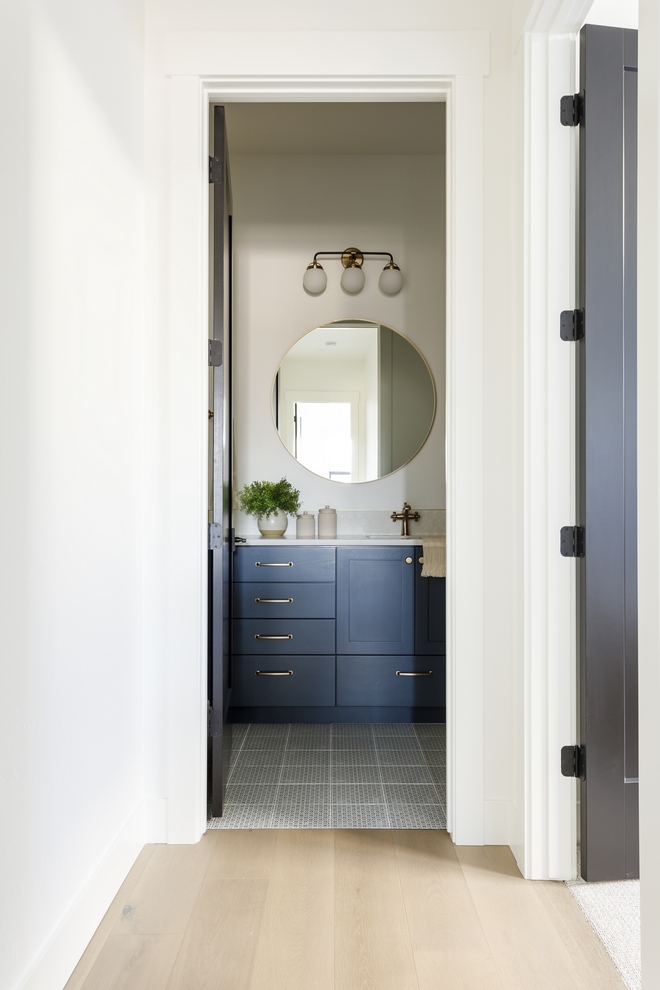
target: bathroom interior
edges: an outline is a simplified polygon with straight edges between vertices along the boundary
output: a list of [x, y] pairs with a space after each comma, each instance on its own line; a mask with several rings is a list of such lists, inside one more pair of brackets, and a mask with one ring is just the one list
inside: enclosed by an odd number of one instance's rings
[[[230, 187], [231, 352], [225, 368], [211, 371], [210, 412], [211, 505], [222, 443], [229, 547], [224, 578], [224, 677], [222, 751], [211, 748], [211, 760], [224, 767], [210, 772], [210, 828], [328, 827], [442, 828], [446, 826], [445, 695], [445, 268], [445, 105], [441, 103], [325, 103], [231, 103], [223, 108]], [[299, 497], [295, 512], [260, 515], [244, 494], [248, 485], [285, 479]], [[224, 376], [225, 425], [221, 427], [213, 375]], [[210, 682], [218, 678], [211, 649]]]

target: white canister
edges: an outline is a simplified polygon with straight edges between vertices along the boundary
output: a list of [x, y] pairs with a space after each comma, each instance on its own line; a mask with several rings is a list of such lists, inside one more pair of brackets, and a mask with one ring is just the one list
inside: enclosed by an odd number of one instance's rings
[[311, 539], [315, 538], [315, 518], [313, 513], [304, 512], [297, 516], [296, 527], [296, 537], [299, 539]]
[[318, 535], [319, 539], [335, 539], [337, 536], [337, 511], [327, 505], [319, 510], [318, 519]]

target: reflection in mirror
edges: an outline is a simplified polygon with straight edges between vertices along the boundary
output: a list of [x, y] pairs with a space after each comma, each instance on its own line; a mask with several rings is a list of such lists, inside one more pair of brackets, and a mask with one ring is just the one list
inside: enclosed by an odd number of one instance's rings
[[276, 375], [273, 391], [273, 414], [280, 437], [291, 454], [312, 472], [328, 479], [346, 483], [375, 480], [393, 472], [408, 462], [422, 447], [430, 431], [435, 413], [435, 390], [430, 371], [423, 357], [409, 340], [392, 328], [379, 324], [361, 321], [341, 321], [320, 326], [306, 334], [286, 354]]

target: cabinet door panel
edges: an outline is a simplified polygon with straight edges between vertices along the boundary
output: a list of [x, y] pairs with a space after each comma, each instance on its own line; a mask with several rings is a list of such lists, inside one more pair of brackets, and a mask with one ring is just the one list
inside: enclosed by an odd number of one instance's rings
[[302, 583], [260, 583], [244, 582], [234, 584], [233, 603], [234, 618], [335, 618], [335, 584], [318, 582]]
[[445, 657], [385, 656], [337, 656], [337, 706], [393, 706], [426, 707], [445, 706]]
[[284, 542], [281, 547], [267, 546], [237, 547], [234, 562], [233, 576], [236, 583], [246, 581], [253, 582], [335, 582], [335, 547], [290, 547]]
[[233, 654], [275, 655], [300, 654], [330, 654], [335, 652], [335, 621], [331, 619], [291, 619], [236, 619], [233, 623]]
[[337, 552], [337, 652], [344, 654], [372, 654], [409, 655], [414, 652], [414, 571], [412, 563], [413, 548], [375, 547], [371, 548], [339, 548]]
[[416, 552], [415, 626], [415, 654], [420, 655], [433, 655], [446, 654], [446, 578], [425, 578], [421, 576], [420, 554]]
[[256, 656], [241, 656], [234, 659], [233, 682], [233, 705], [238, 706], [335, 706], [335, 656], [299, 656], [279, 659]]

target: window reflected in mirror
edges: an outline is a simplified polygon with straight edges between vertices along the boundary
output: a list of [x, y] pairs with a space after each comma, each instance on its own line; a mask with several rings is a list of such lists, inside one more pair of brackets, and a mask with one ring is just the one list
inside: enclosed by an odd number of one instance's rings
[[381, 478], [397, 470], [413, 458], [427, 439], [434, 420], [436, 401], [433, 379], [423, 356], [409, 340], [390, 326], [362, 321], [340, 321], [317, 327], [298, 340], [285, 356], [276, 375], [273, 390], [273, 413], [277, 430], [288, 451], [304, 466], [317, 475], [342, 483], [364, 482]]

